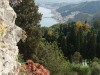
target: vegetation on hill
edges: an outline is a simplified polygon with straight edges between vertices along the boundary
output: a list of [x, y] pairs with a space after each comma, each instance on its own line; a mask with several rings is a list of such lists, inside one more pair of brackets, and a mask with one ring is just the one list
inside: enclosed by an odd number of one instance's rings
[[[14, 9], [18, 16], [16, 20], [16, 24], [22, 28], [24, 31], [25, 29], [25, 31], [27, 35], [27, 37], [25, 41], [20, 40], [20, 42], [18, 44], [19, 52], [22, 56], [22, 60], [23, 58], [25, 62], [26, 60], [30, 59], [33, 60], [33, 61], [41, 64], [49, 70], [51, 75], [62, 75], [60, 74], [64, 75], [66, 72], [68, 63], [65, 58], [62, 52], [59, 48], [56, 42], [49, 43], [44, 39], [42, 37], [41, 26], [40, 28], [39, 23], [41, 19], [41, 15], [38, 11], [38, 6], [36, 6], [33, 0], [23, 0], [23, 2], [18, 5], [19, 6], [14, 7]], [[48, 33], [52, 35], [52, 32], [50, 32]]]
[[[71, 59], [71, 57], [74, 53], [75, 52], [77, 51], [81, 53], [82, 57], [82, 58], [87, 59], [93, 59], [95, 57], [99, 57], [99, 48], [97, 48], [99, 45], [99, 41], [97, 41], [99, 36], [99, 27], [98, 30], [94, 29], [98, 26], [96, 26], [97, 24], [94, 25], [94, 27], [90, 27], [92, 26], [88, 24], [87, 21], [84, 23], [80, 22], [82, 21], [78, 21], [76, 22], [72, 22], [63, 24], [59, 24], [51, 27], [49, 29], [45, 30], [44, 36], [43, 36], [48, 42], [52, 42], [56, 41], [58, 45], [61, 49], [63, 52], [65, 57], [67, 57], [70, 61]], [[49, 32], [53, 31], [52, 32], [52, 33]]]
[[[20, 40], [20, 41], [18, 44], [19, 52], [22, 56], [21, 61], [22, 59], [25, 61], [20, 63], [24, 63], [26, 60], [31, 59], [32, 61], [32, 63], [24, 64], [24, 69], [25, 69], [31, 72], [32, 72], [32, 74], [28, 73], [27, 75], [48, 75], [49, 73], [52, 75], [100, 75], [100, 68], [97, 66], [100, 66], [100, 60], [99, 62], [100, 54], [100, 24], [99, 19], [97, 19], [93, 20], [93, 25], [91, 26], [86, 20], [84, 24], [80, 21], [66, 23], [58, 24], [54, 25], [50, 27], [41, 27], [39, 23], [41, 19], [41, 15], [38, 11], [38, 6], [36, 6], [33, 0], [23, 0], [23, 2], [18, 5], [19, 6], [14, 7], [14, 9], [18, 16], [16, 20], [16, 24], [21, 27], [25, 31], [27, 35], [27, 39], [24, 41]], [[45, 70], [47, 74], [40, 74], [42, 73], [42, 67], [44, 72]], [[39, 74], [35, 74], [35, 72], [36, 71], [40, 71], [41, 73]], [[38, 66], [34, 64], [35, 63], [39, 63]], [[34, 66], [37, 70], [34, 71]], [[98, 58], [96, 58], [97, 56]], [[41, 63], [41, 67], [40, 65]], [[34, 63], [33, 62], [34, 60]], [[26, 68], [27, 66], [27, 69]]]
[[[84, 20], [83, 19], [88, 20], [88, 19], [91, 20], [95, 14], [96, 14], [100, 12], [100, 9], [99, 8], [100, 8], [100, 1], [83, 2], [78, 4], [69, 4], [69, 5], [63, 6], [57, 9], [57, 12], [61, 13], [62, 17], [65, 17], [65, 16], [71, 15], [72, 12], [76, 12], [76, 11], [79, 11], [82, 15], [79, 14], [79, 15], [75, 15], [75, 17], [74, 18], [72, 18], [72, 21], [76, 21], [77, 20], [77, 18], [84, 22]], [[84, 15], [86, 15], [84, 16]], [[81, 17], [81, 16], [83, 16]], [[88, 16], [88, 18], [87, 17]], [[78, 17], [76, 18], [76, 17]], [[84, 18], [84, 17], [86, 17]], [[91, 15], [92, 15], [92, 16]], [[82, 17], [83, 17], [83, 18]], [[81, 19], [82, 18], [82, 19]]]

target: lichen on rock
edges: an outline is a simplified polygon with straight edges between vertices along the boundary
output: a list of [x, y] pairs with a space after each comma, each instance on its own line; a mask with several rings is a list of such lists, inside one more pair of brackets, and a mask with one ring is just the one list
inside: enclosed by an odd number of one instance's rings
[[1, 22], [0, 25], [0, 39], [2, 37], [5, 31], [5, 28], [3, 24]]

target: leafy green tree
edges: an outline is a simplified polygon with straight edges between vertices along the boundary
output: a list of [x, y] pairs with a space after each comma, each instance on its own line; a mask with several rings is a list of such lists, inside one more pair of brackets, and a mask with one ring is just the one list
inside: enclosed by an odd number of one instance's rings
[[48, 41], [42, 40], [42, 42], [40, 42], [38, 50], [37, 49], [36, 54], [33, 55], [33, 60], [35, 60], [40, 63], [44, 65], [49, 71], [50, 69], [50, 74], [53, 75], [65, 75], [67, 71], [68, 67], [68, 63], [69, 64], [66, 60], [62, 52], [59, 48], [56, 42], [50, 43], [46, 42]]

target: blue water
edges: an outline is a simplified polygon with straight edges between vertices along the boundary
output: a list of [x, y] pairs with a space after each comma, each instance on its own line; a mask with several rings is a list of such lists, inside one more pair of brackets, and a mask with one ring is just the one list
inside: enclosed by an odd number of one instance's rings
[[40, 21], [41, 26], [44, 26], [49, 27], [57, 23], [58, 23], [57, 20], [56, 21], [53, 17], [52, 19], [53, 13], [52, 15], [51, 10], [43, 7], [39, 7], [39, 11], [42, 15], [43, 13], [42, 18], [41, 23]]

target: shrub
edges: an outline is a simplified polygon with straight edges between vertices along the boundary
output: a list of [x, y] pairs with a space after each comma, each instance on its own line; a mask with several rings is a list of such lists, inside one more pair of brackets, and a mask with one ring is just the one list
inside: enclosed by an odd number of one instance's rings
[[92, 64], [91, 71], [91, 75], [100, 75], [100, 64], [97, 62], [93, 62]]
[[81, 52], [75, 52], [72, 58], [72, 61], [77, 64], [81, 62], [80, 61], [82, 57], [80, 53]]
[[70, 73], [67, 75], [89, 75], [90, 71], [90, 68], [87, 66], [83, 66], [80, 64], [72, 63], [70, 69]]
[[81, 66], [80, 69], [82, 71], [83, 75], [89, 75], [90, 71], [90, 68], [87, 66]]
[[25, 75], [50, 75], [50, 72], [46, 69], [43, 67], [44, 66], [38, 63], [34, 63], [32, 60], [28, 60], [27, 59], [26, 64], [22, 64], [19, 70], [20, 70], [20, 73], [18, 74], [22, 75], [20, 74]]
[[80, 70], [80, 66], [82, 65], [73, 63], [71, 65], [71, 70], [77, 72]]

